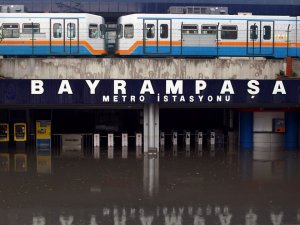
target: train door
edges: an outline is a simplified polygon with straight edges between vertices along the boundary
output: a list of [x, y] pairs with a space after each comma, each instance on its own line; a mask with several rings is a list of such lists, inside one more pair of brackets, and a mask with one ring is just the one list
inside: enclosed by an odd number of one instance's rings
[[79, 52], [79, 25], [78, 18], [71, 19], [59, 18], [50, 18], [50, 53], [53, 54], [78, 54]]
[[157, 20], [144, 20], [144, 26], [143, 31], [144, 29], [143, 36], [143, 40], [144, 54], [156, 54], [157, 52], [157, 42], [156, 44], [157, 36]]
[[266, 55], [264, 56], [273, 55], [274, 51], [274, 34], [273, 36], [274, 30], [274, 21], [247, 21], [247, 55], [252, 56], [259, 56]]
[[252, 56], [256, 56], [260, 54], [260, 48], [259, 48], [261, 43], [260, 28], [260, 21], [248, 21], [247, 24], [247, 54]]
[[266, 55], [273, 55], [274, 53], [274, 24], [275, 26], [274, 21], [262, 21], [261, 24], [261, 54]]
[[143, 40], [144, 54], [170, 54], [171, 52], [171, 34], [172, 36], [171, 27], [171, 21], [170, 19], [160, 20], [155, 19], [153, 20], [144, 20], [144, 27]]
[[167, 20], [159, 20], [157, 21], [158, 27], [157, 25], [158, 29], [157, 41], [158, 47], [157, 49], [159, 54], [171, 54], [172, 38], [171, 40], [172, 34], [171, 26], [172, 28], [171, 20], [169, 19], [165, 19]]

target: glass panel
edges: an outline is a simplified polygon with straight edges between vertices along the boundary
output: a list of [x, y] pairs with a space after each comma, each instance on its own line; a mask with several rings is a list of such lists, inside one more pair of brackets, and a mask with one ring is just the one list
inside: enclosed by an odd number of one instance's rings
[[258, 26], [256, 25], [251, 25], [250, 28], [250, 39], [252, 39], [253, 40], [258, 38]]
[[155, 36], [155, 28], [154, 24], [147, 24], [147, 28], [146, 26], [147, 32], [147, 38], [154, 38]]
[[100, 38], [105, 38], [106, 28], [105, 24], [100, 24]]
[[237, 39], [238, 35], [237, 32], [238, 34], [237, 30], [237, 26], [222, 26], [221, 31], [221, 38], [224, 39]]
[[122, 24], [118, 24], [117, 31], [118, 38], [122, 38], [123, 36], [123, 25]]
[[182, 25], [182, 33], [185, 34], [198, 34], [198, 25]]
[[266, 40], [270, 40], [271, 38], [271, 26], [264, 26], [263, 29], [263, 39]]
[[62, 25], [60, 23], [57, 23], [53, 24], [53, 37], [56, 38], [61, 38], [62, 36]]
[[3, 38], [18, 38], [20, 37], [20, 33], [19, 24], [3, 24], [3, 29], [2, 34]]
[[217, 25], [202, 25], [201, 34], [216, 34], [217, 32]]
[[168, 24], [161, 24], [160, 27], [160, 38], [164, 38], [164, 39], [168, 38]]
[[97, 38], [99, 37], [98, 30], [98, 25], [96, 24], [90, 24], [89, 27], [89, 38]]
[[133, 38], [134, 36], [134, 26], [131, 24], [126, 24], [124, 27], [124, 37], [127, 38]]
[[74, 23], [68, 23], [67, 26], [67, 37], [70, 38], [75, 38], [76, 34], [75, 28], [76, 28]]
[[22, 32], [25, 34], [32, 34], [32, 32], [35, 33], [40, 33], [40, 24], [34, 23], [36, 24], [32, 24], [28, 23], [30, 24], [23, 24], [23, 28]]

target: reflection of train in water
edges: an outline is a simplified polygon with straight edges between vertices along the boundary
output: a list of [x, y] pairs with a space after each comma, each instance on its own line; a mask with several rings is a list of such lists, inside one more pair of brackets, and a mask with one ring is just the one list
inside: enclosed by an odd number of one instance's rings
[[0, 13], [1, 25], [0, 55], [73, 55], [101, 55], [106, 54], [105, 45], [105, 26], [104, 19], [99, 16], [88, 14], [64, 14], [42, 13]]
[[174, 14], [133, 14], [120, 17], [118, 21], [118, 30], [117, 49], [116, 53], [120, 55], [150, 55], [161, 56], [165, 55], [172, 56], [212, 57], [219, 56], [257, 56], [281, 58], [288, 56], [300, 57], [300, 17], [280, 16], [256, 16], [244, 14], [245, 15], [192, 15], [184, 14], [180, 15]]
[[[118, 30], [115, 54], [125, 56], [153, 56], [162, 57], [166, 56], [187, 57], [204, 57], [235, 56], [250, 57], [255, 56], [281, 58], [289, 56], [300, 57], [300, 17], [280, 16], [227, 15], [166, 14], [134, 14], [120, 17], [118, 21]], [[87, 55], [105, 55], [106, 31], [103, 17], [87, 14], [22, 13], [23, 14], [5, 13], [0, 15], [1, 21], [1, 32], [0, 55], [72, 55], [76, 56]]]

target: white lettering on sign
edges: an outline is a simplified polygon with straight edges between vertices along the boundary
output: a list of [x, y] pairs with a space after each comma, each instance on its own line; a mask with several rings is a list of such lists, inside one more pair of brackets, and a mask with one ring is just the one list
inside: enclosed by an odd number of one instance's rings
[[121, 94], [124, 95], [126, 94], [126, 81], [122, 80], [114, 80], [114, 93], [116, 96], [119, 92], [120, 90], [121, 92]]
[[60, 95], [66, 93], [70, 95], [74, 94], [73, 93], [72, 89], [68, 80], [62, 80], [61, 83], [58, 93]]
[[42, 80], [31, 80], [31, 94], [36, 95], [40, 95], [44, 93], [43, 82]]
[[172, 80], [166, 80], [166, 94], [183, 94], [183, 82], [182, 80], [178, 80], [175, 82], [175, 86]]
[[254, 94], [255, 95], [259, 94], [260, 90], [259, 86], [259, 82], [256, 80], [252, 80], [248, 81], [248, 85], [247, 83], [248, 87], [247, 91], [251, 96], [252, 94], [252, 98], [254, 98]]
[[144, 95], [146, 92], [150, 94], [154, 94], [155, 93], [151, 82], [150, 80], [145, 80], [143, 83], [140, 93], [142, 95]]
[[274, 88], [272, 94], [275, 95], [279, 93], [284, 94], [285, 96], [286, 92], [284, 85], [282, 81], [276, 81], [275, 86], [274, 84]]
[[205, 90], [207, 85], [205, 81], [203, 80], [196, 80], [195, 85], [195, 94], [199, 95], [200, 93], [201, 95], [201, 91]]
[[226, 93], [230, 94], [234, 94], [234, 90], [232, 84], [230, 80], [225, 80], [223, 83], [223, 84], [220, 94], [226, 94]]
[[100, 82], [100, 80], [96, 80], [93, 82], [90, 80], [86, 80], [86, 82], [88, 85], [90, 90], [90, 94], [93, 95], [95, 94], [95, 91], [97, 87]]

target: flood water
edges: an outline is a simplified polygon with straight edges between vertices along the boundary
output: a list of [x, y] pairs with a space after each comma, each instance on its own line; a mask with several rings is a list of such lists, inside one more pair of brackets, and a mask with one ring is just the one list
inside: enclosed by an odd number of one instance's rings
[[7, 225], [132, 225], [140, 224], [145, 225], [237, 225], [241, 224], [250, 225], [259, 224], [263, 225], [300, 224], [300, 155], [296, 152], [279, 152], [276, 156], [265, 155], [261, 157], [255, 156], [251, 153], [242, 153], [238, 151], [223, 150], [209, 151], [193, 151], [187, 152], [183, 149], [176, 151], [167, 151], [158, 155], [144, 155], [134, 151], [125, 150], [113, 152], [101, 151], [90, 156], [37, 156], [20, 152], [0, 153], [0, 224]]

